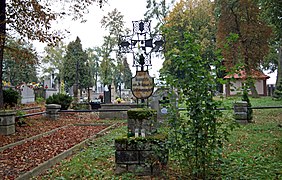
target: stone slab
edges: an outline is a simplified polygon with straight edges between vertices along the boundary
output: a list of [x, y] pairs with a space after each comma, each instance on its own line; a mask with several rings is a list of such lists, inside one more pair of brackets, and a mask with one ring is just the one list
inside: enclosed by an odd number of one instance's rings
[[237, 120], [247, 120], [247, 113], [245, 112], [235, 112], [234, 114], [234, 118]]
[[113, 112], [113, 111], [111, 112], [99, 112], [99, 118], [102, 119], [127, 119], [127, 112], [125, 111], [117, 111]]
[[15, 133], [15, 125], [8, 125], [6, 126], [0, 126], [0, 134], [5, 135], [10, 135]]
[[1, 112], [0, 115], [0, 125], [4, 125], [3, 126], [15, 124], [15, 114], [17, 113], [13, 112]]

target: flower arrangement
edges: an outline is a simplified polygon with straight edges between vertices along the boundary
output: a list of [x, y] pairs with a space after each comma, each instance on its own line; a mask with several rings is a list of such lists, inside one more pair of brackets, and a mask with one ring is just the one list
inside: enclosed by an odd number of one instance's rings
[[122, 101], [122, 99], [121, 98], [117, 98], [116, 101], [117, 103], [121, 103]]
[[11, 85], [11, 83], [10, 82], [2, 81], [3, 86], [5, 86], [10, 87]]

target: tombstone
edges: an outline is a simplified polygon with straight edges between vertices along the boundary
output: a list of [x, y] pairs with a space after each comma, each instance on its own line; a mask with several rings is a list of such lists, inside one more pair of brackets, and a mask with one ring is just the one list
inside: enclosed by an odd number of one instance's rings
[[33, 89], [28, 87], [27, 84], [24, 83], [24, 85], [23, 83], [20, 89], [21, 90], [20, 93], [22, 98], [21, 99], [21, 103], [24, 104], [31, 103], [35, 102], [35, 94]]
[[45, 97], [46, 99], [54, 94], [55, 94], [59, 93], [59, 89], [54, 88], [56, 87], [56, 86], [54, 82], [49, 79], [45, 79], [44, 81]]
[[70, 96], [74, 96], [73, 89], [75, 87], [71, 86], [72, 87], [68, 88], [67, 92]]
[[[129, 172], [139, 175], [154, 175], [161, 174], [161, 171], [166, 167], [168, 159], [168, 151], [165, 145], [167, 137], [165, 134], [158, 134], [158, 123], [156, 110], [149, 108], [137, 108], [135, 109], [131, 109], [127, 111], [128, 121], [128, 132], [126, 137], [115, 139], [115, 146], [116, 150], [115, 155], [116, 173]], [[132, 21], [133, 25], [133, 35], [119, 36], [119, 52], [124, 53], [133, 53], [133, 67], [136, 67], [136, 75], [131, 80], [131, 87], [132, 93], [137, 100], [137, 105], [140, 98], [141, 102], [141, 105], [144, 105], [146, 99], [148, 105], [148, 100], [152, 94], [154, 89], [154, 79], [149, 75], [148, 66], [151, 66], [151, 52], [158, 52], [163, 50], [164, 38], [162, 35], [158, 34], [152, 35], [150, 25], [151, 27], [151, 21], [147, 20], [141, 20], [139, 21]]]
[[108, 88], [105, 88], [104, 93], [104, 103], [111, 103], [111, 90], [110, 92], [111, 87], [110, 84]]
[[[169, 90], [171, 89], [163, 87], [159, 87], [153, 94], [151, 97], [151, 102], [150, 104], [151, 108], [156, 110], [157, 111], [158, 119], [161, 120], [165, 119], [165, 118], [169, 111], [168, 106], [169, 103], [172, 103], [169, 97]], [[173, 99], [177, 98], [176, 97], [176, 94], [174, 94], [172, 98]]]
[[247, 124], [248, 122], [248, 103], [245, 101], [238, 101], [234, 103], [234, 118], [238, 123], [243, 124]]

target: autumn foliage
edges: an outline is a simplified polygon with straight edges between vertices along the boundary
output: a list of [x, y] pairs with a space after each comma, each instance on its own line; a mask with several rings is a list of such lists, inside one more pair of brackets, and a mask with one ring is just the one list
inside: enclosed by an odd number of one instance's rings
[[224, 64], [227, 68], [229, 70], [237, 64], [241, 63], [244, 66], [247, 73], [251, 71], [251, 69], [258, 69], [260, 64], [263, 60], [263, 57], [267, 55], [268, 51], [268, 42], [271, 35], [271, 29], [263, 20], [259, 18], [260, 11], [258, 6], [251, 0], [244, 0], [234, 1], [222, 0], [218, 1], [220, 8], [220, 13], [218, 25], [217, 38], [217, 43], [218, 47], [222, 50], [222, 54], [224, 58]]

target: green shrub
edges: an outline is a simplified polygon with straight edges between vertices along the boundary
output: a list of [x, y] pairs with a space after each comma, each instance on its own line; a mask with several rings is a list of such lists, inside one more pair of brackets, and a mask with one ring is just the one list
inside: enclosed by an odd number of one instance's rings
[[278, 100], [282, 100], [282, 81], [281, 79], [280, 83], [275, 89], [273, 96], [274, 99]]
[[247, 119], [250, 123], [252, 121], [253, 117], [253, 110], [251, 108], [252, 106], [248, 96], [248, 92], [246, 91], [243, 92], [242, 101], [246, 101], [247, 103], [248, 110], [247, 111]]
[[63, 94], [57, 93], [59, 94], [54, 94], [46, 99], [46, 104], [57, 104], [61, 105], [61, 109], [64, 110], [68, 109], [68, 108], [70, 105], [72, 101], [72, 97], [68, 95], [64, 94]]
[[[16, 125], [21, 126], [29, 124], [27, 123], [27, 119], [22, 117], [18, 118], [17, 118], [15, 122], [16, 122]], [[27, 114], [23, 111], [19, 110], [17, 111], [16, 112], [16, 116], [22, 116]]]
[[4, 98], [3, 98], [5, 106], [9, 106], [12, 107], [16, 105], [21, 97], [19, 93], [11, 88], [8, 89], [3, 91], [3, 94]]
[[46, 100], [42, 97], [38, 97], [37, 99], [36, 97], [36, 103], [38, 103], [39, 104], [44, 102]]
[[89, 108], [89, 104], [83, 103], [73, 103], [72, 105], [72, 109], [77, 110], [88, 110]]
[[136, 119], [140, 120], [144, 119], [148, 119], [152, 118], [152, 117], [157, 115], [156, 110], [155, 110], [148, 108], [136, 108], [128, 110], [127, 115], [128, 113], [128, 118], [131, 119]]

